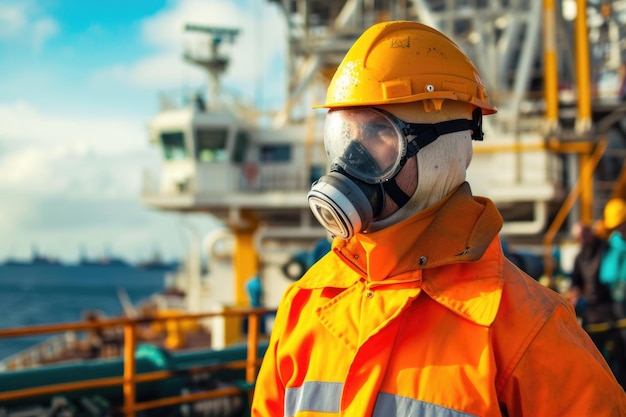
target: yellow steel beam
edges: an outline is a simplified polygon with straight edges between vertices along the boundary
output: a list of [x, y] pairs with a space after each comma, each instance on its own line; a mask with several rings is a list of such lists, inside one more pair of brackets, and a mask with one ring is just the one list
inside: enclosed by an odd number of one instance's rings
[[257, 374], [257, 367], [258, 363], [257, 356], [259, 333], [259, 327], [260, 316], [255, 313], [248, 315], [248, 330], [247, 349], [246, 372], [246, 383], [251, 384], [255, 382]]
[[543, 6], [544, 8], [543, 20], [544, 70], [544, 92], [546, 104], [546, 113], [545, 115], [548, 131], [552, 131], [558, 128], [559, 105], [558, 98], [558, 74], [556, 18], [555, 9], [555, 0], [544, 0]]
[[539, 143], [522, 144], [515, 142], [516, 143], [496, 144], [482, 144], [474, 147], [473, 152], [477, 154], [484, 154], [504, 152], [518, 152], [541, 151], [550, 151], [558, 153], [591, 153], [594, 148], [594, 143], [587, 141], [563, 142], [557, 139]]
[[129, 323], [124, 326], [124, 356], [123, 379], [124, 408], [126, 409], [125, 416], [128, 417], [135, 417], [136, 389], [136, 362], [135, 353], [137, 341], [136, 328], [134, 323]]
[[246, 292], [246, 283], [250, 278], [259, 273], [259, 255], [255, 246], [254, 235], [258, 228], [258, 221], [254, 213], [247, 211], [241, 211], [239, 218], [239, 223], [231, 226], [235, 239], [235, 245], [233, 257], [233, 263], [235, 278], [235, 304], [240, 307], [249, 305], [248, 296]]
[[586, 177], [592, 177], [594, 171], [598, 163], [605, 151], [608, 145], [608, 140], [604, 137], [598, 144], [592, 155], [588, 158], [585, 164], [582, 168], [581, 174], [551, 223], [546, 232], [543, 239], [545, 270], [545, 275], [551, 279], [554, 268], [552, 256], [552, 243], [559, 229], [560, 229], [574, 205], [579, 195], [581, 188], [581, 178]]
[[621, 172], [619, 176], [611, 194], [611, 198], [619, 198], [626, 199], [626, 161], [624, 161], [622, 167]]
[[596, 163], [592, 158], [594, 156], [584, 153], [579, 156], [579, 171], [581, 174], [579, 179], [580, 183], [580, 194], [579, 198], [580, 216], [580, 220], [586, 224], [591, 224], [593, 217], [593, 198], [594, 192], [593, 169], [590, 173], [588, 167], [593, 166], [595, 170]]
[[577, 0], [577, 16], [575, 22], [576, 78], [577, 92], [578, 90], [577, 111], [576, 130], [580, 133], [590, 130], [592, 121], [591, 114], [591, 91], [590, 86], [591, 82], [590, 69], [589, 43], [587, 19], [587, 0]]

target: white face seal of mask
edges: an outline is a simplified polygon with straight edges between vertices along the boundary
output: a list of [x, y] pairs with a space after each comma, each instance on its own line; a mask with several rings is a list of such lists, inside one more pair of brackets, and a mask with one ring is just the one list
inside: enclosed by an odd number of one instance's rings
[[464, 130], [473, 130], [483, 136], [480, 127], [480, 108], [475, 115], [475, 120], [459, 119], [432, 124], [407, 123], [380, 109], [369, 107], [336, 109], [329, 111], [326, 121], [324, 135], [325, 148], [330, 162], [331, 172], [314, 183], [308, 195], [309, 204], [313, 213], [317, 219], [332, 235], [346, 240], [365, 229], [381, 215], [387, 195], [400, 207], [404, 206], [410, 199], [396, 183], [396, 178], [408, 159], [418, 153], [420, 149], [431, 143], [441, 135]]

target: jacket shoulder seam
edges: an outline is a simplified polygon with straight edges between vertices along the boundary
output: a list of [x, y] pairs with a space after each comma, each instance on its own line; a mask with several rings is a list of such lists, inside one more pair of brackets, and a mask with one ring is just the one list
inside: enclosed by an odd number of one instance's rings
[[[496, 383], [496, 391], [499, 396], [530, 346], [546, 324], [550, 321], [556, 310], [561, 304], [557, 302], [552, 302], [544, 308], [543, 314], [539, 314], [537, 320], [531, 325], [527, 327], [526, 335], [518, 346], [514, 354], [513, 354], [501, 373], [499, 371]], [[513, 279], [523, 279], [522, 275], [518, 273]], [[504, 269], [509, 271], [508, 274], [511, 275], [511, 270], [507, 265]], [[498, 321], [496, 317], [495, 327], [493, 329], [498, 329], [497, 323]], [[511, 262], [507, 260], [505, 264]]]

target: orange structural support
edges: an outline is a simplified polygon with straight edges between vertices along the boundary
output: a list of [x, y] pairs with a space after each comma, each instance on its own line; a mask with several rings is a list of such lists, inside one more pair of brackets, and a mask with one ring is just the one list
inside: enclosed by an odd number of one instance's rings
[[[595, 169], [600, 159], [604, 153], [608, 145], [608, 140], [604, 137], [598, 144], [591, 156], [585, 159], [585, 162], [581, 169], [581, 173], [577, 181], [561, 206], [545, 234], [543, 240], [545, 271], [545, 275], [551, 279], [554, 269], [552, 254], [552, 243], [558, 231], [562, 226], [573, 207], [581, 192], [581, 187], [586, 184], [587, 179], [592, 178]], [[588, 205], [593, 202], [587, 202]], [[585, 177], [585, 181], [581, 180]], [[590, 210], [590, 207], [585, 210]]]
[[240, 223], [231, 226], [233, 232], [235, 236], [235, 248], [233, 256], [233, 264], [235, 276], [235, 302], [237, 306], [241, 307], [249, 305], [248, 296], [246, 292], [246, 284], [249, 279], [259, 273], [259, 256], [255, 245], [254, 236], [258, 227], [258, 222], [253, 213], [244, 211], [239, 216]]
[[624, 161], [622, 167], [621, 171], [613, 190], [611, 194], [611, 198], [617, 198], [626, 199], [626, 161]]
[[251, 384], [255, 381], [257, 374], [257, 349], [258, 343], [259, 321], [259, 315], [253, 313], [248, 316], [248, 338], [246, 372], [246, 383]]
[[136, 328], [134, 323], [129, 323], [124, 326], [124, 374], [123, 381], [124, 405], [126, 417], [135, 417], [136, 388], [136, 363], [135, 359], [136, 341]]
[[559, 109], [558, 88], [558, 69], [557, 48], [556, 35], [557, 37], [556, 24], [555, 0], [544, 0], [543, 23], [544, 69], [544, 90], [546, 105], [546, 121], [549, 131], [555, 130], [558, 126]]
[[580, 167], [579, 169], [581, 174], [579, 178], [580, 186], [579, 202], [580, 212], [580, 220], [587, 224], [591, 224], [593, 217], [593, 201], [594, 191], [593, 170], [590, 171], [590, 167], [596, 168], [597, 162], [592, 158], [594, 157], [587, 154], [580, 154]]
[[576, 54], [575, 58], [576, 64], [576, 83], [578, 95], [576, 129], [580, 134], [590, 130], [592, 121], [591, 112], [591, 86], [590, 65], [589, 40], [587, 18], [587, 0], [577, 0], [577, 15], [575, 23], [575, 46]]

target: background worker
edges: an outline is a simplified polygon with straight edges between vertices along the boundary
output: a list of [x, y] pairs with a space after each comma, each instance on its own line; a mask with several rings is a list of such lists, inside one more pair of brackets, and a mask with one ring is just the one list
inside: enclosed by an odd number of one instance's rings
[[322, 225], [335, 237], [331, 250], [286, 291], [280, 304], [269, 345], [260, 370], [252, 404], [252, 416], [425, 416], [611, 416], [626, 415], [626, 395], [598, 350], [577, 321], [573, 308], [564, 298], [533, 280], [504, 257], [498, 236], [503, 220], [491, 200], [473, 196], [465, 177], [472, 155], [471, 139], [482, 140], [482, 116], [496, 112], [474, 65], [452, 41], [432, 28], [413, 22], [389, 22], [371, 26], [352, 46], [333, 77], [323, 107], [328, 108], [324, 139], [331, 170], [313, 185], [308, 197], [312, 210]]
[[[608, 240], [603, 255], [600, 266], [599, 277], [600, 283], [610, 289], [610, 296], [612, 300], [616, 319], [626, 319], [626, 201], [619, 191], [615, 196], [610, 199], [605, 206], [603, 216], [603, 227]], [[606, 331], [608, 341], [607, 346], [603, 351], [622, 386], [626, 388], [626, 328], [618, 327]]]
[[626, 300], [626, 201], [622, 198], [611, 198], [606, 205], [604, 211], [603, 225], [608, 238], [608, 243], [606, 249], [603, 254], [599, 275], [600, 282], [609, 287], [611, 292], [611, 296], [617, 310], [617, 314], [621, 317], [626, 317], [626, 310], [625, 306]]
[[602, 234], [601, 227], [596, 227], [582, 222], [578, 222], [573, 225], [571, 232], [573, 237], [579, 245], [579, 250], [574, 260], [571, 276], [571, 287], [568, 291], [567, 297], [575, 307], [578, 315], [582, 320], [582, 324], [596, 323], [614, 320], [615, 316], [613, 309], [613, 303], [610, 290], [608, 286], [600, 282], [599, 278], [600, 264], [608, 243]]
[[583, 327], [587, 329], [590, 336], [609, 364], [612, 370], [622, 387], [626, 387], [626, 350], [623, 336], [619, 329], [605, 327], [606, 324], [613, 325], [618, 317], [614, 308], [614, 304], [609, 285], [601, 282], [599, 277], [602, 260], [609, 247], [602, 224], [594, 226], [579, 222], [572, 227], [572, 234], [580, 244], [580, 250], [575, 258], [571, 278], [572, 287], [568, 291], [569, 297], [576, 310], [577, 314], [581, 319]]

